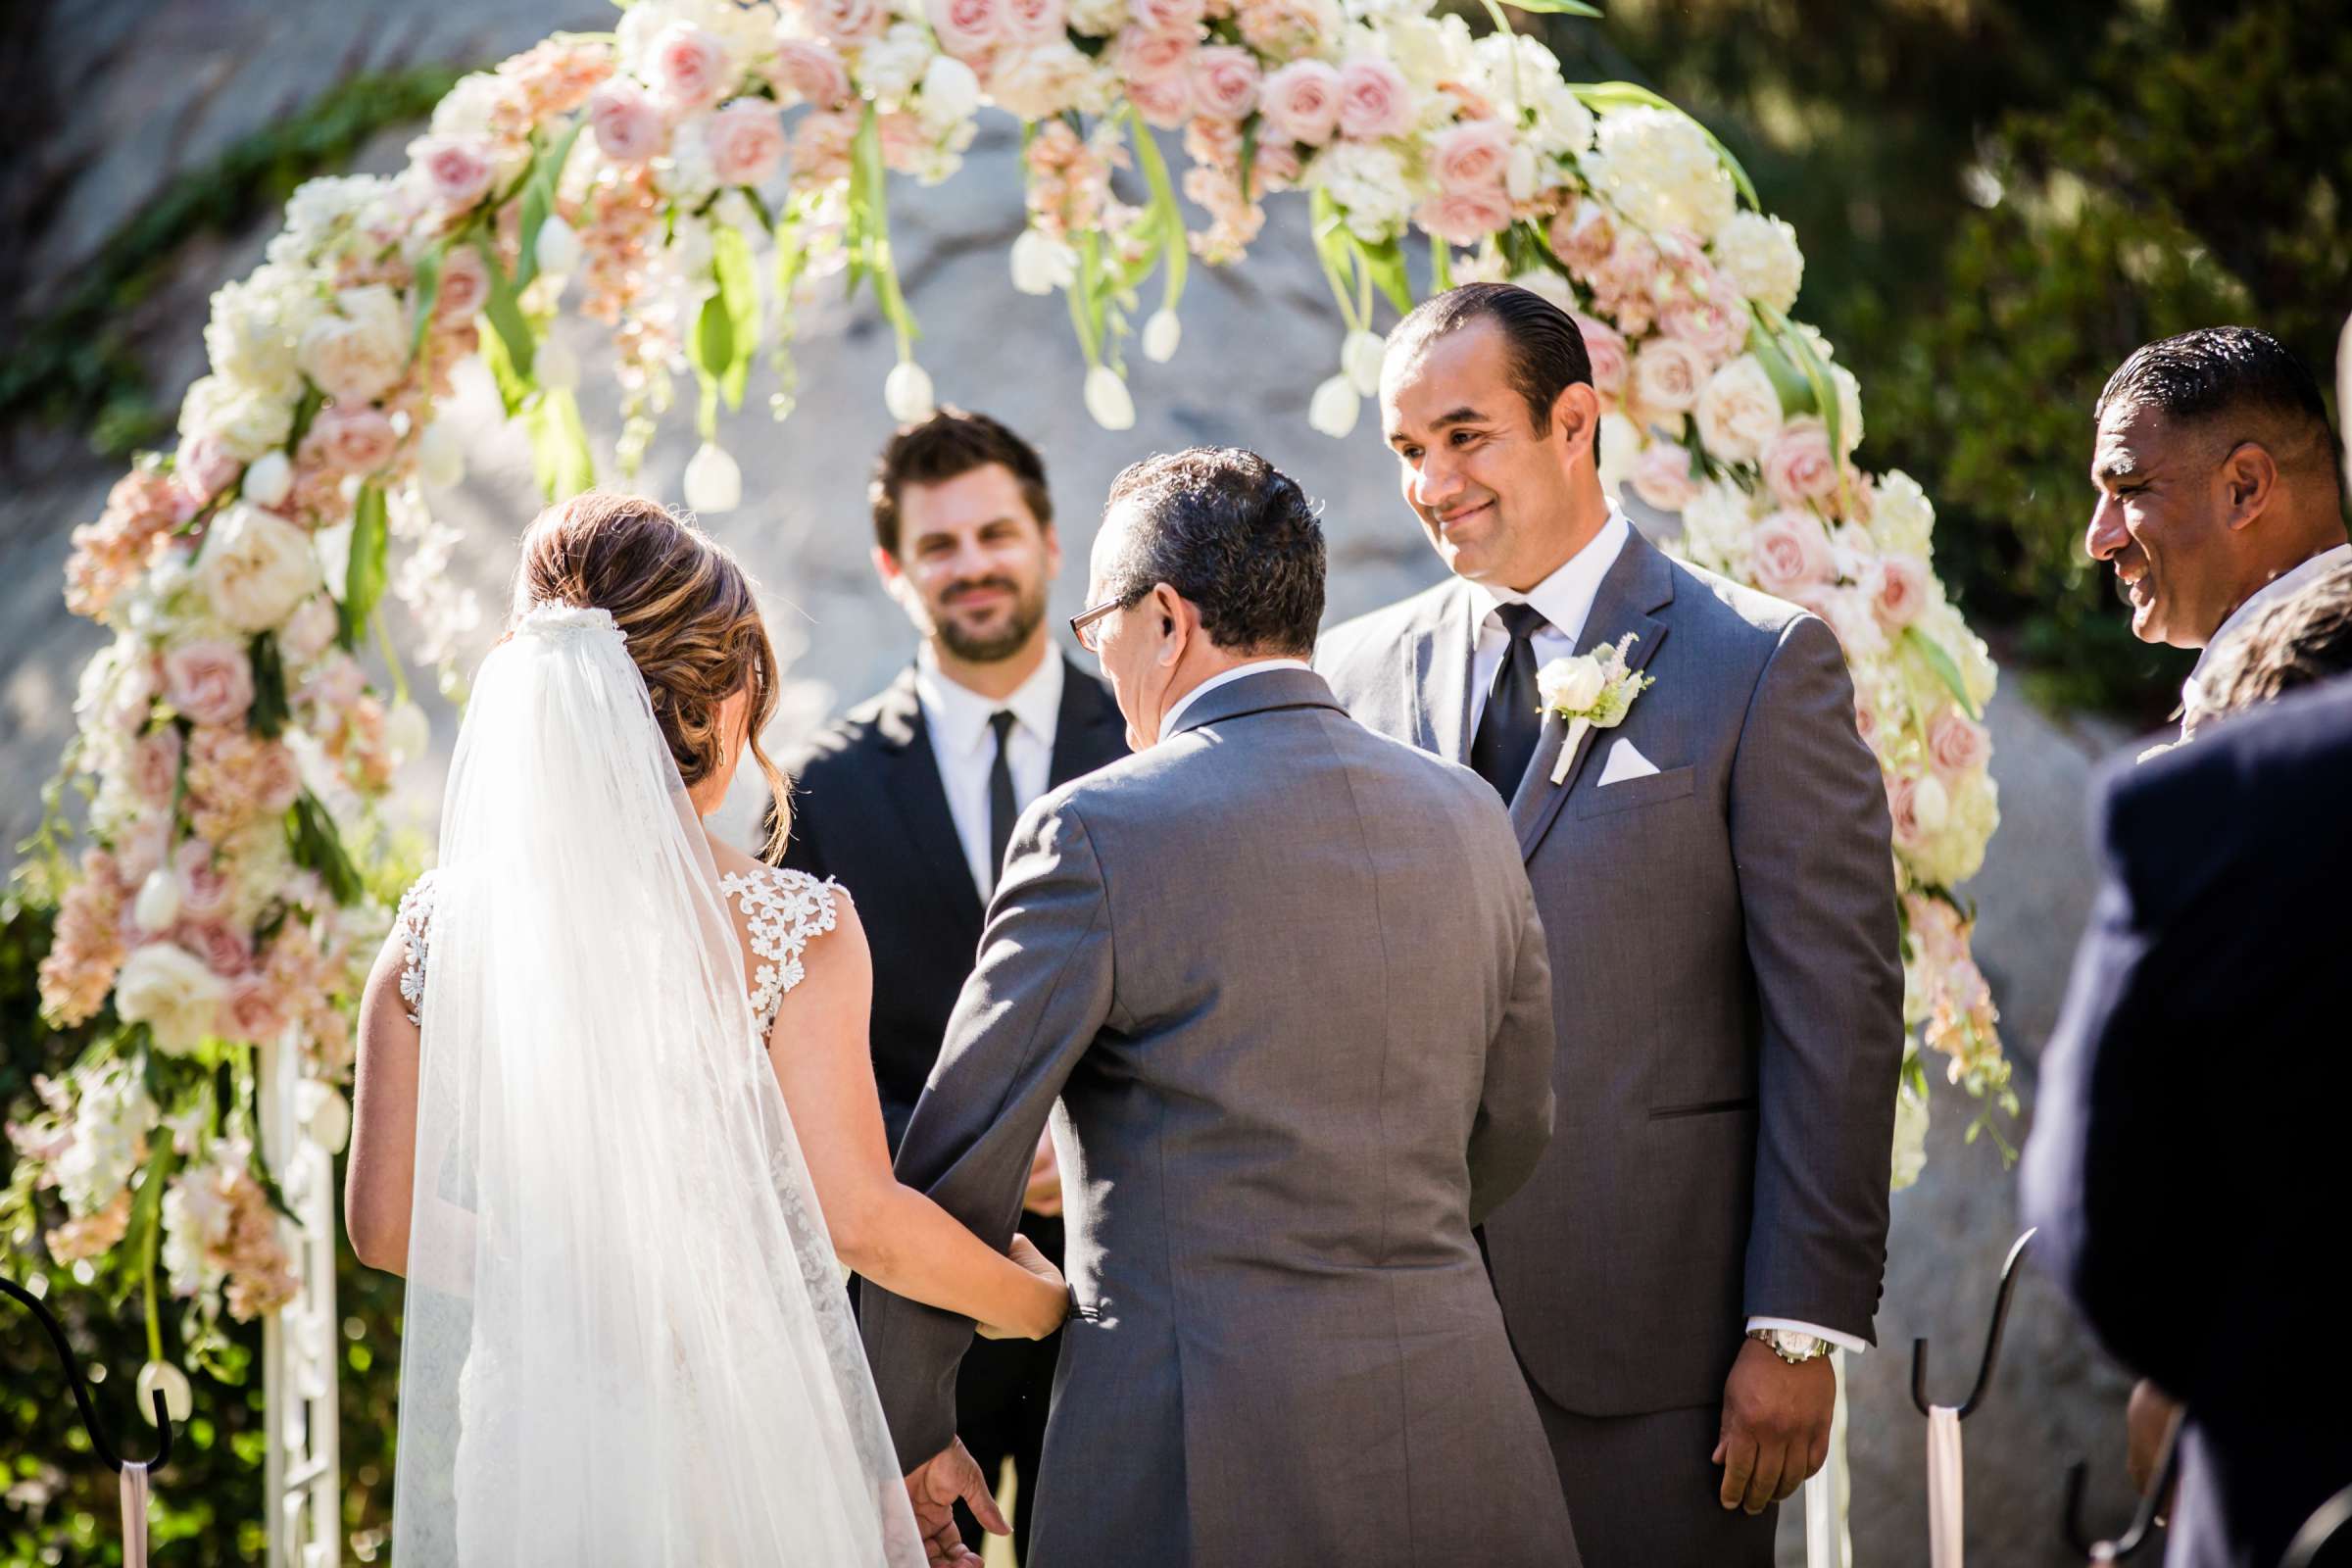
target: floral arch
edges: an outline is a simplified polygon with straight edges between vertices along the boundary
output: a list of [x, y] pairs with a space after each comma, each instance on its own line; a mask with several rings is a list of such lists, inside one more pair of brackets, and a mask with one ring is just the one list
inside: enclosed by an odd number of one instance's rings
[[[588, 485], [598, 472], [570, 388], [578, 370], [547, 329], [564, 312], [610, 326], [626, 420], [614, 462], [625, 474], [681, 389], [693, 390], [704, 442], [685, 474], [686, 500], [706, 512], [735, 506], [741, 481], [715, 438], [718, 406], [739, 405], [763, 358], [789, 414], [795, 309], [833, 273], [870, 287], [901, 353], [882, 394], [894, 418], [920, 418], [932, 398], [892, 259], [887, 185], [953, 175], [985, 104], [1022, 119], [1028, 223], [1009, 255], [1017, 288], [1063, 295], [1088, 366], [1084, 406], [1109, 429], [1133, 422], [1126, 353], [1174, 357], [1188, 267], [1242, 263], [1271, 194], [1302, 192], [1342, 327], [1334, 370], [1304, 412], [1316, 429], [1346, 435], [1378, 377], [1377, 309], [1411, 307], [1410, 244], [1437, 287], [1475, 276], [1520, 279], [1576, 312], [1606, 405], [1604, 480], [1680, 518], [1690, 559], [1818, 610], [1842, 638], [1894, 811], [1910, 1023], [1897, 1184], [1917, 1175], [1931, 1054], [1975, 1096], [2007, 1100], [2007, 1074], [1956, 886], [1976, 871], [1998, 815], [1982, 717], [1996, 672], [1931, 569], [1931, 504], [1913, 480], [1855, 466], [1863, 423], [1857, 384], [1812, 328], [1791, 321], [1803, 258], [1725, 150], [1691, 119], [1629, 83], [1575, 84], [1489, 0], [1490, 31], [1412, 0], [636, 0], [609, 35], [559, 35], [455, 87], [396, 176], [318, 179], [296, 191], [263, 267], [214, 297], [207, 374], [186, 393], [176, 452], [143, 458], [74, 538], [66, 597], [116, 636], [85, 669], [64, 774], [89, 795], [77, 858], [52, 823], [35, 873], [58, 903], [54, 947], [39, 969], [44, 1017], [93, 1042], [12, 1136], [21, 1154], [0, 1226], [84, 1282], [143, 1289], [157, 1360], [163, 1294], [185, 1301], [180, 1358], [202, 1363], [220, 1315], [273, 1315], [332, 1259], [331, 1164], [345, 1132], [351, 1004], [389, 916], [370, 887], [373, 808], [426, 731], [380, 613], [388, 592], [412, 607], [443, 678], [473, 608], [442, 584], [453, 532], [432, 520], [431, 492], [453, 480], [456, 444], [434, 415], [462, 359], [484, 361], [552, 495]], [[1153, 131], [1180, 131], [1189, 166], [1173, 178]], [[359, 662], [377, 644], [389, 690]]]

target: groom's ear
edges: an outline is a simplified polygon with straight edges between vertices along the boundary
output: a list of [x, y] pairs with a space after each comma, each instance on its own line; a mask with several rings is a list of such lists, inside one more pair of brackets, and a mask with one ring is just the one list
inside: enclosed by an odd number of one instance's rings
[[1596, 389], [1588, 382], [1574, 382], [1562, 388], [1552, 406], [1553, 435], [1564, 443], [1571, 458], [1592, 456], [1593, 435], [1601, 413]]

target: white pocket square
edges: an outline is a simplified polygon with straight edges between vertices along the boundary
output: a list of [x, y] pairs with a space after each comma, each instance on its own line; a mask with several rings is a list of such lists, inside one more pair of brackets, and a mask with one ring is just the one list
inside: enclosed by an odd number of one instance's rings
[[1659, 769], [1643, 756], [1628, 740], [1618, 739], [1613, 743], [1596, 787], [1602, 787], [1658, 773]]

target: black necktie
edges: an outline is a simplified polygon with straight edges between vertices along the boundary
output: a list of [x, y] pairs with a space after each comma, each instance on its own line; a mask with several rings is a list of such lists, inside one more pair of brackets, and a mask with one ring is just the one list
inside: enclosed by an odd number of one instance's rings
[[996, 751], [989, 776], [989, 801], [991, 853], [989, 886], [982, 890], [985, 896], [993, 892], [994, 883], [1001, 875], [1015, 820], [1018, 814], [1008, 760], [1008, 738], [1016, 716], [1008, 709], [993, 712], [989, 721], [996, 738]]
[[1510, 637], [1506, 651], [1494, 673], [1469, 754], [1469, 765], [1495, 788], [1506, 804], [1511, 801], [1536, 750], [1542, 727], [1541, 704], [1532, 637], [1549, 624], [1539, 611], [1525, 604], [1501, 604], [1495, 610]]

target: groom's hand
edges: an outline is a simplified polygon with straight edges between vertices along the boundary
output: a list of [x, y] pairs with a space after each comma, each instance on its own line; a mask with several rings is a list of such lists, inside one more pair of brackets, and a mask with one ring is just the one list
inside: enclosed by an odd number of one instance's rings
[[1827, 1456], [1836, 1394], [1836, 1374], [1827, 1354], [1793, 1365], [1782, 1360], [1766, 1344], [1745, 1339], [1726, 1386], [1719, 1440], [1711, 1460], [1724, 1468], [1718, 1496], [1724, 1509], [1742, 1508], [1751, 1515], [1790, 1495], [1820, 1468]]
[[905, 1477], [909, 1502], [924, 1540], [928, 1562], [946, 1568], [977, 1568], [982, 1559], [962, 1543], [954, 1515], [954, 1503], [961, 1499], [984, 1529], [993, 1534], [1009, 1535], [1011, 1530], [997, 1506], [985, 1475], [958, 1438], [950, 1446]]

